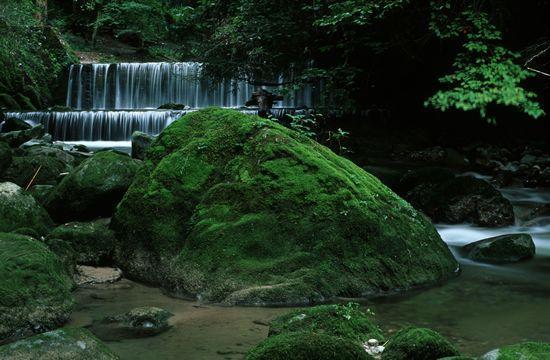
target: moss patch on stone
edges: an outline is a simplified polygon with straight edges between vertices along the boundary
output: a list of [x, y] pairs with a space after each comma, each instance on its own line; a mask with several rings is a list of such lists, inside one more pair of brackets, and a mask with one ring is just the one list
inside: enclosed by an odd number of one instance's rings
[[118, 239], [117, 260], [127, 275], [140, 280], [160, 285], [173, 292], [228, 304], [255, 305], [308, 304], [325, 301], [335, 296], [360, 297], [387, 291], [431, 284], [445, 279], [453, 274], [458, 265], [430, 222], [370, 174], [307, 137], [268, 120], [234, 111], [211, 108], [189, 114], [168, 127], [149, 149], [146, 162], [119, 206], [113, 224]]
[[249, 352], [246, 358], [248, 360], [323, 360], [327, 359], [340, 360], [367, 360], [373, 358], [366, 353], [364, 349], [355, 343], [346, 339], [341, 338], [324, 334], [318, 334], [302, 332], [296, 332], [292, 333], [287, 333], [276, 336], [270, 337]]
[[304, 309], [296, 310], [276, 318], [270, 324], [269, 336], [278, 335], [282, 333], [291, 332], [304, 331], [312, 333], [321, 333], [341, 337], [355, 342], [359, 344], [363, 343], [370, 339], [376, 339], [383, 343], [384, 336], [373, 320], [371, 315], [361, 310], [357, 304], [350, 303], [346, 305], [323, 305]]
[[396, 333], [389, 341], [383, 354], [383, 360], [401, 360], [405, 359], [412, 360], [437, 360], [444, 357], [454, 356], [458, 356], [459, 352], [449, 341], [433, 330], [422, 328], [406, 328]]
[[517, 344], [503, 347], [499, 349], [492, 351], [480, 358], [482, 360], [515, 360], [519, 359], [524, 360], [546, 360], [550, 359], [550, 343], [530, 342], [525, 342]]
[[41, 332], [51, 330], [63, 324], [68, 318], [74, 302], [71, 293], [73, 282], [59, 258], [54, 254], [43, 244], [27, 236], [4, 233], [0, 233], [0, 341], [9, 338], [23, 336], [35, 332]]

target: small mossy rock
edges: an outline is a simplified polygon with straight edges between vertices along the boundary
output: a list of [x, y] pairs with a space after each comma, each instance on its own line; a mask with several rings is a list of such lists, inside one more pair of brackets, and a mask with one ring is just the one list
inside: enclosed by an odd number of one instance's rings
[[0, 133], [0, 141], [4, 141], [8, 143], [12, 148], [18, 147], [28, 141], [35, 139], [40, 138], [45, 134], [44, 125], [39, 124], [32, 127], [31, 129], [15, 131], [4, 133]]
[[[57, 184], [60, 174], [70, 172], [73, 168], [74, 158], [61, 150], [50, 147], [37, 146], [24, 151], [23, 156], [14, 156], [11, 165], [4, 174], [3, 179], [17, 184], [25, 188], [32, 180], [33, 184], [42, 185], [53, 185]], [[56, 155], [56, 153], [62, 153], [68, 156]]]
[[13, 97], [9, 95], [4, 93], [0, 93], [0, 109], [4, 109], [14, 111], [19, 111], [21, 110], [21, 106], [17, 103]]
[[33, 185], [28, 191], [28, 193], [32, 195], [41, 205], [44, 205], [47, 198], [49, 194], [52, 190], [54, 187], [54, 185]]
[[422, 328], [406, 328], [396, 333], [388, 342], [382, 356], [382, 360], [437, 360], [444, 357], [455, 356], [459, 355], [458, 351], [449, 341], [433, 330]]
[[0, 177], [1, 177], [11, 164], [12, 160], [12, 153], [11, 149], [7, 143], [5, 142], [0, 141]]
[[88, 330], [80, 328], [64, 328], [37, 335], [9, 344], [0, 347], [0, 358], [14, 360], [77, 360], [115, 360], [119, 358]]
[[335, 360], [372, 360], [374, 358], [367, 354], [361, 346], [354, 342], [340, 337], [323, 334], [317, 334], [305, 332], [292, 332], [269, 337], [249, 352], [246, 357], [247, 360], [324, 360], [328, 359]]
[[0, 233], [0, 341], [51, 330], [60, 326], [67, 321], [73, 306], [74, 302], [71, 292], [73, 285], [72, 279], [66, 271], [60, 259], [42, 243], [27, 236], [4, 233]]
[[32, 125], [29, 124], [23, 120], [16, 118], [11, 117], [7, 117], [3, 123], [2, 125], [1, 132], [4, 133], [10, 132], [14, 131], [27, 130], [32, 128]]
[[157, 335], [168, 330], [171, 326], [168, 321], [173, 315], [167, 310], [155, 307], [141, 307], [130, 310], [126, 313], [119, 315], [106, 317], [105, 319], [93, 323], [90, 328], [94, 334], [101, 339], [110, 341], [146, 337]]
[[301, 134], [268, 120], [231, 110], [211, 108], [186, 115], [168, 127], [151, 146], [144, 165], [118, 208], [112, 225], [117, 237], [116, 260], [127, 276], [161, 286], [172, 292], [188, 296], [199, 296], [206, 301], [235, 305], [302, 305], [320, 302], [338, 296], [361, 297], [396, 289], [403, 289], [440, 282], [455, 273], [457, 263], [431, 223], [374, 177], [347, 160]]
[[102, 151], [84, 161], [60, 182], [50, 193], [46, 201], [45, 206], [55, 221], [62, 222], [76, 220], [88, 220], [100, 217], [111, 217], [115, 208], [130, 185], [140, 165], [139, 161], [131, 159], [128, 155], [113, 151]]
[[26, 193], [18, 185], [8, 182], [0, 183], [0, 232], [10, 232], [19, 228], [29, 228], [35, 231], [40, 235], [46, 234], [52, 225], [52, 221], [44, 209], [31, 195]]
[[71, 245], [75, 252], [77, 264], [96, 266], [105, 266], [113, 264], [113, 251], [115, 240], [113, 231], [109, 229], [110, 219], [100, 219], [92, 222], [75, 222], [63, 224], [52, 230], [48, 237], [52, 239], [59, 239], [64, 241]]
[[371, 339], [376, 339], [383, 343], [385, 337], [380, 330], [373, 322], [370, 315], [363, 311], [355, 304], [349, 304], [347, 305], [324, 305], [293, 311], [287, 314], [275, 318], [270, 324], [269, 336], [279, 335], [280, 333], [303, 331], [313, 333], [321, 333], [348, 339], [359, 344], [363, 343]]
[[456, 223], [470, 222], [481, 226], [494, 227], [514, 224], [514, 213], [511, 203], [497, 190], [490, 184], [483, 180], [468, 176], [462, 176], [437, 184], [426, 183], [418, 185], [408, 192], [405, 197], [411, 204], [425, 213], [435, 222]]
[[154, 140], [154, 137], [142, 132], [137, 131], [132, 134], [131, 145], [132, 148], [131, 151], [132, 158], [142, 160], [144, 160], [148, 149], [151, 145]]
[[480, 360], [550, 360], [550, 343], [527, 342], [517, 344], [503, 347], [492, 351], [480, 357]]
[[517, 234], [511, 234], [498, 236], [474, 242], [464, 246], [463, 249], [466, 253], [467, 257], [475, 261], [491, 263], [513, 263], [533, 258], [536, 251], [535, 245], [532, 238], [529, 234], [521, 233]]

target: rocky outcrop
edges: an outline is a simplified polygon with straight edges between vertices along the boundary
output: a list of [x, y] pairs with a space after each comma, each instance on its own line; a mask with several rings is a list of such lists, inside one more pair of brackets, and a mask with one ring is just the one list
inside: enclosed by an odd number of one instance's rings
[[115, 208], [130, 185], [136, 173], [140, 166], [140, 162], [132, 159], [127, 155], [114, 151], [102, 151], [84, 161], [60, 182], [49, 194], [45, 202], [45, 206], [53, 219], [59, 222], [86, 220], [102, 217], [111, 217]]
[[339, 296], [358, 297], [434, 283], [450, 277], [457, 268], [457, 263], [431, 223], [374, 177], [310, 139], [271, 121], [233, 111], [212, 108], [189, 114], [168, 127], [149, 149], [145, 163], [117, 210], [112, 226], [117, 234], [117, 263], [127, 276], [161, 286], [172, 292], [188, 296], [198, 296], [207, 301], [242, 305], [309, 304]]
[[32, 360], [36, 359], [51, 360], [115, 360], [119, 358], [111, 351], [98, 339], [87, 330], [79, 328], [64, 328], [31, 337], [11, 344], [0, 346], [0, 358], [4, 359], [21, 360]]
[[532, 237], [528, 234], [509, 234], [490, 238], [471, 243], [462, 248], [468, 258], [476, 261], [492, 263], [513, 263], [533, 258], [536, 250]]
[[60, 259], [43, 244], [27, 236], [5, 233], [0, 233], [0, 341], [15, 338], [26, 336], [33, 333], [39, 333], [57, 328], [67, 321], [74, 303], [71, 293], [73, 282]]
[[52, 221], [42, 206], [30, 195], [26, 193], [16, 184], [6, 182], [0, 184], [0, 232], [9, 232], [21, 228], [29, 228], [33, 230], [39, 235], [45, 235], [52, 225]]

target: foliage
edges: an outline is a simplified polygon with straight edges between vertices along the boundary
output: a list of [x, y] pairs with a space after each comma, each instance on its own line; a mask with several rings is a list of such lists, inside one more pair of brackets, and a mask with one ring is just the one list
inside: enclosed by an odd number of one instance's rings
[[446, 88], [438, 92], [425, 103], [443, 111], [453, 108], [466, 111], [477, 110], [481, 117], [493, 122], [495, 118], [488, 116], [488, 106], [492, 104], [503, 105], [514, 107], [535, 118], [541, 117], [544, 113], [536, 99], [536, 94], [527, 90], [521, 86], [521, 82], [534, 75], [516, 63], [519, 55], [505, 48], [496, 44], [502, 40], [502, 33], [491, 23], [487, 13], [469, 7], [453, 18], [448, 13], [452, 9], [449, 2], [439, 2], [433, 5], [438, 11], [432, 13], [432, 19], [431, 28], [440, 39], [459, 39], [462, 43], [462, 49], [457, 55], [454, 65], [455, 72], [439, 79]]

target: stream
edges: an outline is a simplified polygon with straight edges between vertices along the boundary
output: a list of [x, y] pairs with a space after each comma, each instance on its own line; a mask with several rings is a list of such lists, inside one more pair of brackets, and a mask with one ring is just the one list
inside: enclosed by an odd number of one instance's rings
[[[516, 226], [494, 229], [481, 228], [468, 225], [437, 225], [438, 230], [461, 264], [462, 274], [441, 286], [405, 293], [401, 295], [365, 300], [363, 306], [374, 311], [378, 323], [386, 333], [390, 334], [408, 325], [427, 327], [438, 331], [455, 343], [464, 354], [479, 356], [497, 347], [526, 340], [550, 341], [550, 308], [547, 303], [550, 298], [550, 218], [539, 218], [531, 227], [522, 221], [526, 212], [538, 205], [550, 203], [550, 193], [538, 190], [514, 188], [501, 191], [513, 204], [518, 220]], [[135, 307], [148, 305], [164, 308], [176, 315], [171, 319], [172, 329], [162, 334], [149, 338], [107, 342], [108, 346], [123, 359], [242, 359], [247, 350], [267, 337], [269, 319], [290, 310], [285, 308], [262, 308], [220, 307], [168, 297], [159, 289], [124, 280], [116, 284], [79, 289], [76, 294], [78, 304], [69, 326], [84, 326], [105, 316], [124, 312]], [[513, 265], [499, 266], [476, 263], [460, 257], [454, 248], [479, 239], [515, 232], [529, 232], [537, 245], [537, 254], [534, 260]]]

